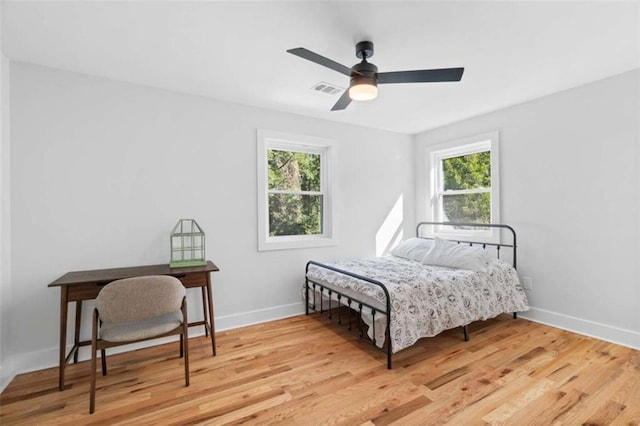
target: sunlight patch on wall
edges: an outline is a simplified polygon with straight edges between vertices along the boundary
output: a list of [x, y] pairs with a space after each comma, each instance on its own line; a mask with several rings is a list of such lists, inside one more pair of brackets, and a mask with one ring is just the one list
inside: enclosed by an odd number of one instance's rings
[[403, 225], [403, 195], [401, 194], [388, 214], [376, 234], [376, 256], [382, 256], [388, 253], [389, 250], [402, 240], [403, 236], [402, 223]]

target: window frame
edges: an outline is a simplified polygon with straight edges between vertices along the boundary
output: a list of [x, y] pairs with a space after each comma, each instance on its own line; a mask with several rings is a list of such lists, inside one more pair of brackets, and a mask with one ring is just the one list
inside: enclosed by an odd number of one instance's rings
[[[427, 152], [431, 183], [429, 196], [430, 206], [429, 211], [433, 220], [439, 222], [443, 221], [444, 215], [441, 201], [444, 195], [449, 195], [490, 192], [491, 196], [491, 223], [500, 223], [500, 191], [499, 154], [499, 131], [495, 131], [451, 141], [428, 148]], [[469, 190], [452, 190], [444, 191], [443, 184], [442, 160], [476, 153], [490, 151], [491, 155], [491, 189], [482, 188]], [[500, 242], [500, 233], [499, 229], [490, 228], [486, 230], [471, 230], [455, 229], [433, 226], [433, 235], [449, 239], [472, 239], [479, 242], [496, 243]]]
[[[337, 244], [334, 235], [333, 217], [334, 207], [332, 185], [332, 156], [335, 144], [334, 140], [261, 129], [257, 129], [257, 183], [258, 205], [258, 251], [262, 251], [332, 246]], [[268, 150], [278, 150], [316, 154], [320, 155], [321, 172], [320, 181], [320, 192], [313, 191], [313, 195], [322, 195], [322, 233], [314, 235], [303, 235], [269, 236], [269, 194], [273, 191], [268, 188]], [[284, 192], [276, 189], [273, 193]], [[312, 193], [307, 191], [301, 191], [301, 193]]]

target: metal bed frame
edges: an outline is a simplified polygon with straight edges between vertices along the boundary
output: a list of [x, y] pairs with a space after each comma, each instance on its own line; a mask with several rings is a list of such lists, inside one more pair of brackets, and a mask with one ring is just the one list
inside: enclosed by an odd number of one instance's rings
[[[375, 349], [386, 352], [388, 369], [392, 369], [391, 320], [391, 304], [389, 292], [385, 285], [381, 282], [352, 272], [314, 261], [310, 261], [306, 263], [305, 274], [305, 314], [309, 316], [310, 310], [320, 314], [362, 340], [371, 344]], [[361, 280], [381, 288], [385, 296], [385, 308], [381, 309], [358, 299], [314, 281], [308, 277], [308, 271], [311, 264], [326, 269]], [[432, 226], [453, 226], [469, 228], [495, 228], [499, 232], [506, 229], [508, 243], [495, 243], [468, 241], [455, 239], [451, 240], [460, 244], [468, 244], [472, 246], [482, 246], [483, 250], [489, 247], [496, 247], [496, 257], [500, 259], [500, 251], [503, 247], [512, 249], [512, 265], [516, 270], [517, 264], [517, 254], [516, 233], [512, 226], [501, 224], [460, 223], [452, 222], [419, 222], [416, 227], [416, 237], [434, 240], [435, 236], [421, 236], [421, 227]], [[381, 347], [376, 345], [375, 321], [376, 315], [386, 315], [385, 344]], [[362, 316], [363, 308], [370, 310], [372, 317], [372, 336], [371, 340], [364, 332]], [[468, 324], [463, 326], [464, 340], [469, 341]], [[517, 313], [513, 312], [513, 318], [517, 319]], [[334, 296], [338, 304], [334, 307]], [[316, 296], [319, 292], [319, 303]], [[310, 292], [312, 292], [312, 298], [310, 301]]]

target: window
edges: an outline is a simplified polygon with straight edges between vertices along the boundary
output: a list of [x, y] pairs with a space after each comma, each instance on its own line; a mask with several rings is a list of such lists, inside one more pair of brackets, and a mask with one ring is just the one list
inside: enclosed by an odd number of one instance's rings
[[[466, 223], [499, 223], [499, 201], [498, 132], [487, 134], [451, 142], [436, 148], [430, 152], [432, 184], [431, 196], [434, 221]], [[451, 233], [479, 237], [489, 237], [488, 242], [499, 238], [488, 228], [482, 231], [473, 231], [463, 226], [456, 227], [440, 227], [436, 232]]]
[[332, 199], [330, 189], [330, 156], [333, 143], [329, 140], [262, 130], [258, 130], [258, 233], [258, 250], [271, 250], [333, 245], [332, 214]]

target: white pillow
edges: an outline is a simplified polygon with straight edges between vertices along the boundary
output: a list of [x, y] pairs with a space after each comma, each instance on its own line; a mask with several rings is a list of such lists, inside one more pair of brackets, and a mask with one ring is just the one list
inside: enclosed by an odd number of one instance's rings
[[390, 251], [390, 254], [394, 256], [416, 261], [421, 262], [425, 256], [434, 245], [434, 241], [429, 239], [413, 237], [406, 240]]
[[479, 247], [474, 247], [464, 243], [458, 243], [442, 239], [436, 237], [433, 247], [422, 260], [422, 264], [431, 265], [444, 266], [464, 269], [468, 269], [474, 271], [486, 272], [489, 258], [485, 250]]

